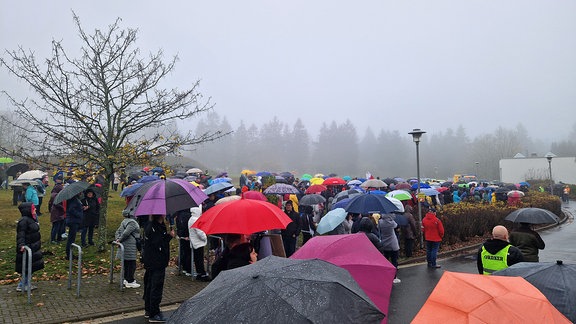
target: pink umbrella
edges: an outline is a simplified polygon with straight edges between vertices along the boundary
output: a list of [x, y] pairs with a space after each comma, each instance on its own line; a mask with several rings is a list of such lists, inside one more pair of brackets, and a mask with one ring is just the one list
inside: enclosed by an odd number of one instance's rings
[[[349, 271], [352, 276], [367, 295], [384, 314], [388, 314], [388, 309], [393, 282], [396, 271], [395, 267], [377, 250], [364, 233], [359, 233], [355, 234], [316, 236], [311, 239], [289, 258], [302, 259], [310, 259], [317, 258], [326, 261], [343, 268]], [[382, 323], [386, 323], [386, 317]]]
[[241, 194], [244, 199], [250, 199], [254, 200], [267, 201], [267, 199], [265, 195], [258, 191], [247, 191]]

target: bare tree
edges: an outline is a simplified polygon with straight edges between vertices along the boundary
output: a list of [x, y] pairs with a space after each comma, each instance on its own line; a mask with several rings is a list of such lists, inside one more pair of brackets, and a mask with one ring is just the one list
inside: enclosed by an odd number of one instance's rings
[[106, 223], [108, 191], [114, 171], [121, 165], [142, 165], [151, 157], [176, 152], [187, 147], [215, 139], [225, 135], [218, 131], [200, 134], [180, 133], [177, 129], [165, 127], [178, 120], [185, 120], [212, 109], [209, 99], [203, 102], [201, 94], [197, 90], [199, 82], [193, 83], [191, 88], [185, 90], [161, 88], [161, 81], [165, 80], [174, 69], [177, 57], [164, 62], [162, 51], [143, 56], [136, 45], [137, 29], [120, 29], [119, 18], [105, 30], [96, 30], [91, 34], [87, 34], [81, 25], [79, 18], [73, 12], [73, 19], [82, 43], [79, 58], [71, 57], [60, 41], [52, 40], [52, 55], [39, 65], [32, 51], [21, 49], [6, 52], [8, 58], [1, 58], [0, 62], [11, 74], [25, 82], [37, 95], [36, 99], [19, 99], [5, 92], [21, 119], [28, 121], [26, 125], [10, 124], [13, 128], [25, 130], [25, 142], [32, 144], [35, 149], [31, 152], [18, 146], [10, 151], [15, 155], [42, 163], [45, 158], [36, 152], [48, 152], [62, 163], [81, 163], [99, 171], [105, 178], [99, 230], [99, 248], [103, 250], [106, 240]]

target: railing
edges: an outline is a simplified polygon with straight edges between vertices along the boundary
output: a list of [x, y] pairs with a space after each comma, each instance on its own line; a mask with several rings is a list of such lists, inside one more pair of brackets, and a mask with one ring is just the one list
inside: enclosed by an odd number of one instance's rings
[[[78, 249], [78, 254], [77, 275], [77, 297], [80, 297], [81, 278], [82, 270], [82, 247], [74, 243], [73, 242], [70, 246]], [[68, 285], [68, 289], [71, 289], [72, 285], [72, 277], [73, 257], [73, 253], [72, 249], [70, 249], [69, 254], [69, 268]]]
[[120, 250], [120, 265], [121, 263], [120, 278], [119, 282], [120, 286], [120, 290], [123, 291], [124, 287], [123, 281], [124, 279], [124, 248], [123, 244], [112, 240], [111, 245], [111, 252], [110, 279], [110, 283], [112, 284], [114, 280], [114, 262], [115, 258], [114, 253], [115, 249], [114, 248], [117, 244]]
[[[190, 242], [188, 237], [180, 237], [178, 236], [178, 266], [178, 274], [182, 274], [182, 257], [181, 259], [182, 253], [181, 254], [182, 249], [182, 241], [185, 241], [185, 244], [189, 244], [190, 246]], [[197, 273], [194, 262], [194, 252], [192, 248], [191, 249], [191, 272], [192, 278], [196, 277]]]
[[[31, 304], [31, 300], [32, 272], [32, 252], [29, 246], [24, 246], [25, 251], [23, 255], [22, 262], [22, 276], [28, 278], [28, 284], [26, 288], [27, 292], [28, 303]], [[28, 265], [26, 268], [26, 264]], [[27, 260], [28, 262], [25, 261]]]
[[[220, 245], [219, 249], [221, 254], [224, 250], [224, 246], [225, 247], [223, 238], [219, 236], [213, 235], [208, 235], [208, 238], [214, 238], [219, 240]], [[210, 255], [208, 255], [207, 271], [212, 276], [211, 267]], [[215, 253], [214, 258], [215, 256], [215, 260], [218, 256], [218, 253]]]

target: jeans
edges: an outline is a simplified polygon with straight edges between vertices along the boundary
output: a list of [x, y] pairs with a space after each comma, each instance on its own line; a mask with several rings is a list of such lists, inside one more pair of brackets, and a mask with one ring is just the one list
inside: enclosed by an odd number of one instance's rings
[[146, 269], [144, 277], [144, 293], [143, 297], [145, 305], [145, 311], [149, 313], [150, 319], [160, 313], [160, 304], [162, 300], [163, 290], [165, 275], [165, 268], [160, 269]]
[[433, 267], [437, 266], [436, 262], [438, 250], [439, 250], [440, 242], [426, 241], [426, 255], [428, 266]]
[[88, 242], [90, 245], [94, 245], [93, 238], [94, 230], [94, 226], [90, 226], [86, 227], [83, 227], [81, 230], [81, 240], [82, 246], [86, 246], [86, 235], [88, 235]]
[[21, 279], [18, 285], [18, 288], [23, 289], [27, 288], [27, 287], [29, 283], [29, 279], [26, 274], [28, 273], [22, 273]]
[[68, 224], [69, 231], [68, 234], [67, 242], [66, 247], [66, 258], [68, 259], [70, 255], [70, 252], [71, 246], [74, 242], [75, 243], [76, 234], [77, 234], [79, 228], [79, 224]]
[[60, 220], [52, 223], [51, 236], [51, 241], [61, 241], [62, 239], [62, 228], [65, 228], [65, 220]]

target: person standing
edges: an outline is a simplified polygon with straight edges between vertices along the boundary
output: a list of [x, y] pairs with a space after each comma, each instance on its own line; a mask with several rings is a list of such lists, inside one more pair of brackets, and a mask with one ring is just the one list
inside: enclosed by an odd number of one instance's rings
[[416, 221], [412, 213], [413, 207], [405, 203], [405, 211], [403, 215], [407, 220], [408, 224], [401, 227], [401, 232], [404, 242], [404, 252], [406, 257], [408, 258], [412, 257], [413, 253], [413, 249], [414, 243], [417, 233]]
[[62, 203], [54, 204], [54, 199], [63, 188], [60, 179], [60, 183], [57, 182], [51, 192], [50, 198], [48, 204], [48, 208], [50, 212], [50, 219], [52, 226], [50, 240], [52, 244], [56, 244], [63, 240], [62, 236], [63, 228], [65, 231], [65, 210]]
[[145, 306], [145, 316], [149, 316], [149, 322], [154, 323], [159, 323], [166, 322], [166, 319], [160, 310], [160, 304], [162, 299], [165, 276], [165, 270], [168, 265], [170, 254], [169, 245], [170, 241], [175, 235], [174, 230], [168, 231], [165, 223], [166, 215], [151, 215], [148, 223], [144, 231], [144, 245], [145, 249], [143, 257], [143, 261], [145, 270], [144, 279], [144, 293], [143, 297]]
[[81, 193], [66, 201], [66, 224], [68, 227], [68, 232], [66, 248], [66, 260], [69, 260], [70, 256], [71, 244], [75, 243], [76, 235], [83, 221], [83, 206], [80, 197]]
[[479, 249], [477, 255], [477, 267], [479, 274], [489, 275], [496, 271], [505, 269], [514, 264], [525, 261], [521, 251], [517, 248], [511, 245], [508, 241], [508, 231], [504, 226], [498, 225], [493, 228], [492, 233], [492, 238], [486, 241]]
[[290, 257], [296, 250], [296, 245], [298, 237], [300, 234], [299, 219], [299, 215], [294, 210], [292, 201], [289, 200], [285, 202], [284, 210], [287, 215], [292, 221], [281, 232], [286, 257]]
[[173, 215], [174, 221], [176, 225], [176, 233], [178, 237], [179, 241], [179, 264], [181, 268], [184, 275], [189, 276], [193, 276], [192, 261], [192, 249], [190, 243], [189, 233], [188, 222], [191, 216], [191, 210], [189, 208], [182, 210], [178, 211]]
[[302, 246], [310, 239], [314, 236], [316, 229], [316, 225], [313, 219], [314, 215], [313, 214], [313, 206], [301, 206], [302, 211], [300, 216], [299, 223], [301, 232], [303, 237], [302, 242]]
[[43, 255], [41, 249], [41, 238], [40, 227], [37, 221], [35, 206], [30, 202], [24, 202], [18, 206], [21, 216], [16, 227], [16, 254], [15, 271], [21, 274], [22, 278], [17, 287], [16, 291], [20, 292], [27, 289], [29, 285], [31, 290], [38, 289], [32, 283], [26, 272], [22, 273], [22, 266], [23, 262], [26, 263], [25, 269], [28, 269], [27, 258], [24, 260], [24, 246], [28, 246], [31, 250], [32, 254], [32, 263], [31, 267], [33, 272], [43, 269], [44, 267]]
[[[82, 200], [83, 208], [83, 217], [81, 235], [81, 243], [83, 247], [87, 247], [89, 245], [94, 246], [93, 234], [94, 236], [94, 228], [99, 224], [100, 210], [100, 204], [97, 197], [92, 189], [87, 189], [84, 193], [84, 199]], [[88, 243], [86, 239], [86, 238], [88, 238]]]
[[511, 232], [509, 236], [509, 240], [512, 245], [516, 247], [522, 252], [525, 262], [539, 262], [539, 250], [543, 250], [545, 247], [545, 243], [537, 232], [533, 230], [530, 224], [526, 223], [520, 223], [519, 227]]
[[137, 253], [138, 251], [136, 242], [140, 237], [140, 228], [138, 223], [135, 219], [131, 218], [129, 212], [125, 211], [123, 213], [124, 218], [115, 233], [116, 242], [123, 244], [124, 250], [124, 286], [127, 288], [138, 288], [141, 286], [136, 281], [134, 276], [136, 268]]
[[[380, 239], [383, 246], [383, 254], [390, 262], [398, 270], [398, 263], [399, 251], [400, 249], [397, 236], [395, 230], [398, 226], [394, 219], [394, 214], [382, 214], [378, 220], [378, 228], [380, 235]], [[402, 281], [395, 276], [393, 283], [399, 283]]]
[[210, 281], [210, 278], [206, 271], [204, 263], [204, 248], [208, 243], [207, 236], [201, 229], [192, 228], [192, 226], [202, 214], [202, 210], [201, 207], [194, 207], [190, 209], [191, 215], [188, 221], [189, 238], [191, 247], [193, 250], [193, 260], [195, 268], [196, 274], [196, 280], [203, 281]]
[[442, 239], [444, 235], [444, 228], [441, 220], [436, 217], [436, 213], [430, 210], [430, 205], [424, 201], [421, 205], [421, 210], [425, 215], [422, 221], [422, 226], [425, 242], [426, 240], [426, 252], [427, 264], [429, 268], [436, 269], [442, 267], [439, 265], [437, 265], [437, 255]]
[[[24, 201], [33, 203], [35, 206], [36, 210], [38, 210], [39, 202], [38, 192], [32, 184], [28, 182], [24, 182], [22, 185], [24, 193]], [[30, 180], [34, 182], [36, 181], [34, 180]]]

